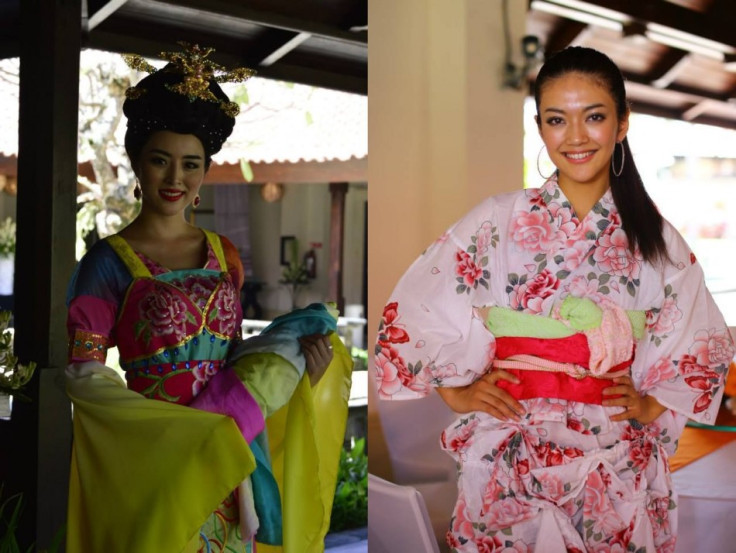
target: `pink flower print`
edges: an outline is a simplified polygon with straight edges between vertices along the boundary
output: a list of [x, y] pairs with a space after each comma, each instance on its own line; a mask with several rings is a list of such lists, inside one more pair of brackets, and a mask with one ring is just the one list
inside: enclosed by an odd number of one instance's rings
[[685, 375], [689, 375], [695, 373], [701, 374], [709, 371], [709, 367], [698, 364], [697, 358], [691, 355], [685, 354], [679, 361], [678, 366], [680, 374]]
[[588, 435], [592, 434], [591, 430], [585, 427], [581, 420], [570, 418], [567, 421], [567, 428], [572, 430], [581, 434]]
[[437, 366], [435, 365], [432, 366], [432, 377], [437, 380], [441, 381], [458, 375], [457, 366], [453, 363], [449, 363]]
[[522, 309], [534, 313], [542, 313], [546, 308], [545, 300], [553, 295], [554, 291], [559, 287], [560, 280], [545, 268], [541, 273], [535, 275], [532, 279], [525, 282], [516, 284], [510, 294], [510, 304], [512, 308], [518, 310]]
[[658, 383], [673, 378], [677, 375], [676, 367], [669, 356], [658, 359], [651, 367], [650, 367], [641, 386], [641, 390], [648, 390], [655, 386]]
[[640, 274], [642, 259], [641, 254], [637, 251], [635, 255], [630, 252], [628, 248], [628, 240], [625, 233], [622, 229], [618, 228], [610, 234], [603, 234], [599, 239], [597, 246], [594, 251], [593, 258], [598, 264], [601, 270], [612, 275], [624, 277], [629, 281], [637, 280]]
[[384, 399], [389, 399], [400, 390], [403, 385], [407, 385], [413, 380], [413, 376], [409, 372], [403, 359], [394, 348], [388, 347], [383, 347], [376, 353], [375, 372], [375, 376], [378, 388], [379, 396]]
[[587, 257], [587, 255], [590, 250], [590, 243], [585, 241], [576, 240], [572, 245], [564, 250], [561, 268], [571, 272], [578, 268]]
[[628, 453], [632, 469], [636, 471], [643, 471], [647, 466], [651, 457], [653, 448], [650, 440], [646, 439], [637, 440], [631, 441]]
[[685, 378], [685, 382], [692, 388], [696, 390], [702, 391], [694, 403], [693, 413], [698, 413], [707, 410], [712, 402], [712, 392], [713, 384], [707, 376], [689, 376]]
[[452, 532], [457, 536], [467, 541], [471, 540], [474, 535], [473, 523], [469, 518], [467, 514], [467, 507], [464, 496], [460, 495], [456, 503], [454, 510], [454, 517], [452, 521]]
[[575, 297], [587, 297], [592, 299], [594, 298], [601, 297], [601, 295], [598, 291], [600, 284], [599, 280], [594, 278], [594, 279], [589, 280], [584, 276], [575, 276], [566, 287], [570, 294]]
[[560, 501], [565, 496], [564, 482], [559, 476], [551, 474], [547, 472], [542, 472], [534, 477], [539, 484], [539, 492], [540, 496], [549, 501], [556, 503]]
[[503, 529], [528, 519], [535, 515], [538, 509], [531, 507], [528, 503], [522, 502], [513, 497], [506, 498], [490, 503], [486, 516], [487, 526], [492, 529]]
[[689, 349], [689, 353], [695, 357], [698, 364], [712, 366], [730, 362], [734, 356], [734, 348], [732, 344], [727, 330], [723, 329], [718, 330], [714, 329], [700, 329], [695, 334], [695, 341]]
[[480, 535], [475, 540], [476, 549], [478, 553], [497, 553], [503, 550], [503, 541], [495, 535]]
[[487, 253], [493, 242], [494, 237], [492, 224], [488, 221], [486, 221], [481, 226], [476, 233], [476, 240], [477, 256], [482, 257]]
[[478, 280], [482, 277], [483, 272], [481, 267], [476, 264], [472, 257], [466, 252], [462, 250], [458, 250], [456, 254], [456, 259], [457, 263], [456, 268], [456, 275], [462, 278], [465, 285], [472, 288]]
[[239, 316], [238, 310], [239, 304], [239, 300], [236, 296], [234, 287], [228, 286], [221, 286], [217, 292], [214, 301], [214, 308], [216, 311], [216, 319], [220, 325], [220, 333], [226, 336], [231, 336], [235, 334], [237, 324]]
[[562, 231], [553, 227], [548, 220], [547, 212], [540, 210], [531, 212], [521, 211], [515, 213], [510, 233], [510, 238], [516, 245], [519, 249], [530, 252], [544, 252], [556, 250], [564, 243], [565, 235]]
[[669, 517], [669, 511], [670, 497], [660, 497], [650, 501], [647, 506], [647, 510], [654, 533], [655, 541], [659, 538], [662, 533], [665, 537], [671, 535], [671, 529]]
[[442, 445], [445, 450], [452, 451], [456, 453], [459, 453], [472, 444], [475, 430], [479, 423], [478, 419], [472, 417], [466, 424], [462, 424], [459, 428], [453, 428], [450, 432], [444, 431], [441, 436]]
[[194, 398], [205, 388], [207, 383], [217, 372], [217, 370], [213, 364], [208, 362], [197, 362], [197, 366], [191, 371], [191, 373], [195, 379], [192, 385], [192, 391]]
[[180, 340], [186, 335], [187, 305], [182, 299], [166, 286], [158, 285], [145, 296], [140, 305], [140, 314], [142, 318], [148, 321], [152, 334], [159, 337], [173, 334], [176, 341]]
[[527, 189], [527, 197], [531, 206], [536, 206], [542, 208], [546, 206], [546, 204], [539, 191], [535, 189]]
[[683, 315], [682, 311], [677, 306], [676, 299], [672, 296], [667, 296], [657, 317], [651, 321], [650, 328], [653, 335], [658, 336], [665, 336], [674, 331], [676, 323], [682, 319]]
[[398, 323], [399, 316], [398, 311], [398, 302], [391, 302], [384, 307], [382, 322], [379, 335], [379, 343], [383, 346], [388, 346], [388, 344], [396, 344], [408, 342], [410, 339], [409, 334]]
[[608, 496], [606, 490], [606, 485], [598, 471], [593, 471], [588, 476], [584, 496], [584, 508], [583, 506], [584, 519], [594, 521], [592, 526], [594, 533], [602, 532], [605, 535], [610, 535], [622, 529], [626, 526], [623, 521], [614, 509]]
[[627, 547], [619, 543], [609, 544], [605, 542], [600, 542], [592, 546], [591, 553], [627, 553], [628, 550]]
[[599, 234], [599, 230], [594, 219], [586, 217], [578, 225], [574, 233], [569, 238], [567, 242], [567, 246], [572, 246], [578, 241], [589, 241], [594, 239]]
[[556, 203], [549, 204], [549, 210], [555, 220], [554, 224], [558, 227], [568, 240], [576, 234], [579, 222], [578, 218], [573, 214], [572, 209], [568, 206], [562, 206]]
[[526, 544], [519, 540], [517, 540], [509, 545], [508, 544], [504, 547], [499, 550], [500, 553], [531, 553], [532, 549]]

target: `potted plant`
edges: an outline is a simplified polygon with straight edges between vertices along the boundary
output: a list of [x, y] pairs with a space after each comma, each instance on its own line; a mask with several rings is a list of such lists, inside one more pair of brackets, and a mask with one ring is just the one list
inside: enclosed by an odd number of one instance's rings
[[28, 399], [21, 391], [30, 380], [36, 368], [36, 363], [31, 362], [26, 365], [18, 363], [18, 358], [14, 355], [12, 342], [14, 333], [8, 327], [12, 314], [8, 311], [0, 311], [0, 414], [9, 403], [8, 397], [14, 396], [22, 400]]
[[0, 295], [13, 295], [13, 280], [15, 263], [14, 257], [16, 246], [16, 223], [11, 217], [7, 217], [0, 225]]

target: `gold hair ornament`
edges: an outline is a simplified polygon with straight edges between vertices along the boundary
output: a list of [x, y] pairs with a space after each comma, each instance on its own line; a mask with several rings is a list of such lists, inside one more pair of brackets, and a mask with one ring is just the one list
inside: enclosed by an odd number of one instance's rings
[[[218, 103], [227, 115], [234, 118], [239, 112], [239, 105], [235, 102], [231, 102], [218, 99], [209, 89], [210, 80], [218, 83], [229, 82], [244, 82], [255, 74], [254, 70], [247, 68], [237, 68], [230, 71], [206, 58], [215, 50], [211, 48], [203, 48], [198, 45], [181, 41], [177, 43], [183, 47], [183, 52], [161, 52], [160, 57], [171, 62], [183, 76], [183, 81], [175, 85], [166, 85], [169, 90], [184, 95], [192, 102], [196, 99]], [[142, 56], [133, 54], [124, 54], [123, 58], [127, 65], [135, 70], [153, 73], [159, 70], [146, 61]], [[135, 86], [126, 89], [126, 97], [133, 100], [140, 98], [146, 91]]]

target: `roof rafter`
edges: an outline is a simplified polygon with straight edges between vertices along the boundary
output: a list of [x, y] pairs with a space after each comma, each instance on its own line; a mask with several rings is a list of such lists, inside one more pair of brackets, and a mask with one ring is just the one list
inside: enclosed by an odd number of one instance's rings
[[587, 29], [588, 25], [584, 23], [570, 20], [564, 20], [549, 37], [545, 46], [545, 51], [550, 54], [561, 50], [573, 43], [577, 37]]
[[217, 13], [232, 16], [263, 25], [280, 29], [297, 32], [304, 32], [314, 35], [341, 41], [360, 44], [367, 44], [367, 33], [353, 32], [311, 20], [297, 19], [272, 11], [257, 10], [243, 5], [230, 3], [219, 0], [158, 0], [164, 4], [172, 4], [178, 7], [186, 7], [210, 13]]
[[[733, 31], [732, 6], [731, 8], [731, 17], [726, 18], [710, 13], [701, 13], [664, 0], [650, 0], [645, 2], [628, 0], [585, 0], [580, 4], [586, 4], [614, 11], [635, 19], [668, 27], [705, 39], [736, 47], [736, 35]], [[551, 0], [557, 3], [565, 4], [566, 2], [558, 0]]]
[[[83, 27], [83, 32], [88, 32], [92, 30], [122, 7], [129, 0], [107, 0], [91, 14], [87, 13], [85, 19], [85, 14], [83, 13], [83, 19], [82, 23]], [[83, 4], [83, 12], [89, 7], [89, 2], [84, 1]]]

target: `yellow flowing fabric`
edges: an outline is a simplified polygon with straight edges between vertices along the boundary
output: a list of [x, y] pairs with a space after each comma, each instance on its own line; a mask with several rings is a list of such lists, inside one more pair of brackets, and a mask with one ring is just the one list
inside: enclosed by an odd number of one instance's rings
[[100, 365], [93, 374], [68, 379], [67, 390], [74, 404], [74, 442], [70, 483], [67, 542], [67, 551], [75, 553], [149, 553], [182, 552], [198, 536], [199, 528], [227, 495], [255, 469], [255, 459], [232, 418], [166, 402], [150, 400], [128, 389], [113, 370]]
[[337, 333], [331, 335], [334, 359], [315, 388], [310, 387], [308, 375], [304, 376], [290, 402], [266, 420], [273, 472], [278, 483], [283, 502], [283, 547], [257, 543], [257, 553], [318, 553], [324, 551], [324, 537], [328, 531], [337, 478], [340, 454], [343, 444], [347, 419], [348, 403], [353, 363], [352, 358]]

